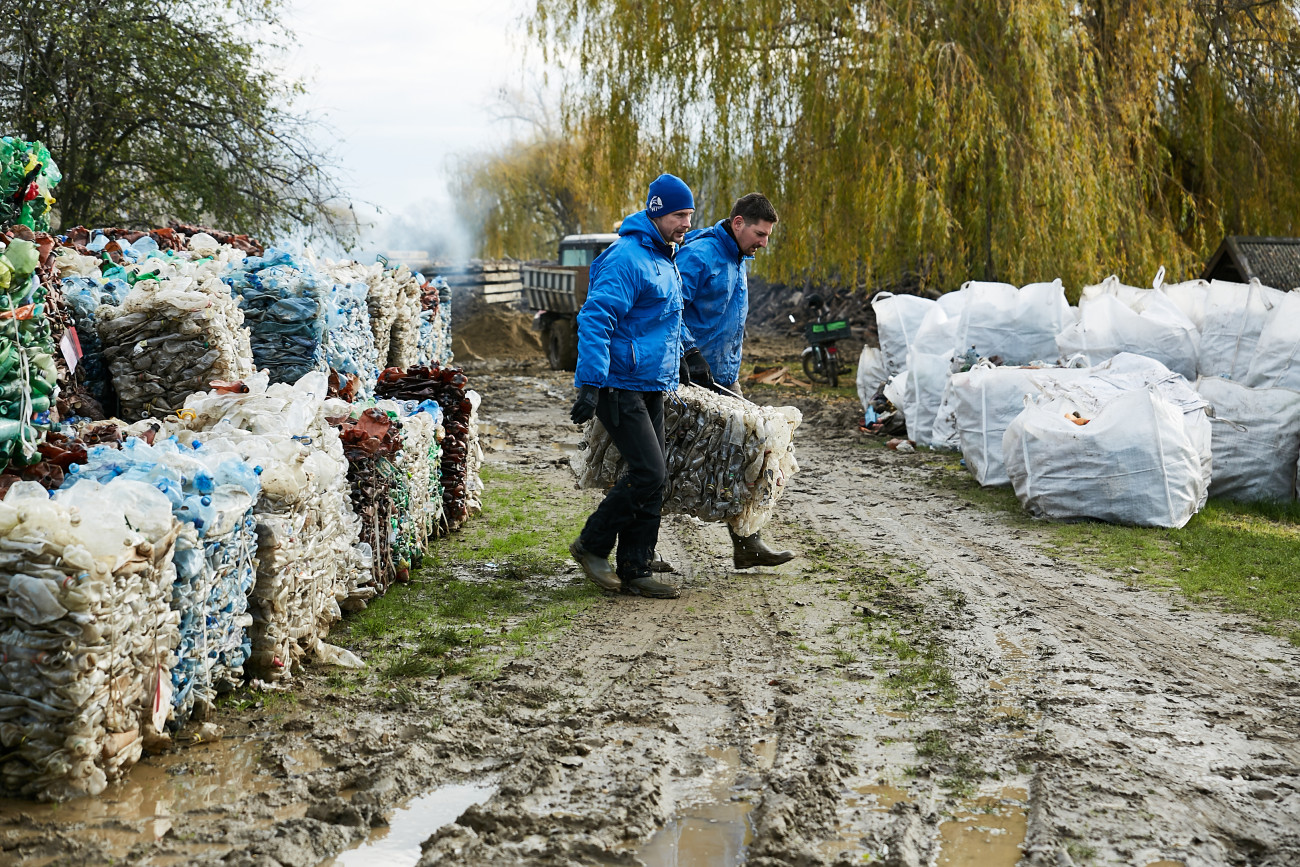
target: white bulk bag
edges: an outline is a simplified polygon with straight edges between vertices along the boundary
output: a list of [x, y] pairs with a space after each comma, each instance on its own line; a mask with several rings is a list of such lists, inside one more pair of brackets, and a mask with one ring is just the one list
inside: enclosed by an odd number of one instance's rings
[[1054, 359], [1058, 354], [1054, 337], [1074, 319], [1058, 278], [1050, 283], [1033, 283], [1020, 289], [1005, 283], [969, 282], [962, 287], [962, 294], [969, 296], [960, 316], [954, 349], [959, 356], [972, 347], [980, 357], [1000, 356], [1004, 363], [1015, 364]]
[[865, 412], [881, 385], [887, 381], [889, 377], [886, 372], [882, 353], [878, 348], [864, 344], [860, 357], [856, 373], [856, 385], [859, 398]]
[[908, 354], [906, 369], [903, 373], [902, 404], [895, 401], [895, 405], [902, 410], [907, 427], [908, 437], [920, 445], [931, 445], [935, 421], [950, 372], [951, 354], [929, 354], [914, 350]]
[[937, 306], [935, 301], [911, 295], [896, 295], [885, 291], [874, 296], [871, 303], [877, 322], [877, 332], [887, 374], [891, 378], [905, 367], [907, 353], [914, 339], [917, 330], [928, 313]]
[[1198, 380], [1197, 391], [1213, 407], [1212, 434], [1213, 466], [1210, 495], [1245, 502], [1290, 500], [1295, 496], [1298, 459], [1300, 455], [1300, 391], [1283, 388], [1253, 388], [1217, 377]]
[[956, 418], [956, 396], [953, 389], [953, 374], [947, 378], [941, 399], [936, 411], [936, 416], [930, 437], [931, 448], [956, 451], [960, 449], [960, 441]]
[[1054, 400], [1030, 404], [1007, 428], [1003, 445], [1008, 473], [1020, 503], [1034, 516], [1052, 519], [1092, 519], [1143, 526], [1182, 528], [1203, 503], [1209, 481], [1203, 474], [1198, 449], [1189, 436], [1181, 409], [1161, 397], [1154, 389], [1124, 393], [1100, 409], [1085, 425], [1077, 425], [1065, 417], [1075, 410], [1088, 414], [1071, 400]]
[[1261, 332], [1247, 373], [1244, 379], [1245, 384], [1255, 387], [1300, 389], [1300, 289], [1283, 294], [1268, 317]]
[[1247, 376], [1262, 330], [1275, 306], [1281, 301], [1284, 293], [1253, 280], [1248, 285], [1215, 280], [1211, 282], [1206, 298], [1205, 323], [1202, 332], [1197, 372], [1202, 376], [1219, 376], [1243, 382]]
[[1089, 364], [1095, 365], [1124, 352], [1137, 353], [1159, 361], [1170, 369], [1190, 379], [1195, 378], [1199, 337], [1196, 327], [1167, 296], [1157, 290], [1135, 290], [1134, 292], [1100, 293], [1081, 301], [1079, 321], [1068, 326], [1056, 336], [1056, 344], [1062, 356], [1083, 355]]
[[1199, 332], [1203, 330], [1206, 319], [1206, 307], [1210, 285], [1208, 281], [1198, 279], [1177, 284], [1162, 285], [1158, 287], [1180, 310], [1193, 324]]

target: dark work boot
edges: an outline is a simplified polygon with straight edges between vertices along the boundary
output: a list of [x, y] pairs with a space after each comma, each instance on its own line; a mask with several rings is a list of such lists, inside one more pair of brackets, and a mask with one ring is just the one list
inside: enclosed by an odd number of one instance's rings
[[631, 595], [637, 595], [652, 598], [661, 598], [666, 599], [677, 598], [681, 593], [675, 586], [656, 580], [648, 570], [647, 570], [638, 575], [632, 574], [625, 574], [622, 583], [622, 592]]
[[622, 587], [622, 582], [610, 565], [607, 558], [597, 556], [589, 552], [583, 547], [579, 538], [569, 545], [569, 550], [574, 559], [588, 578], [603, 589], [613, 591], [619, 591]]
[[672, 564], [661, 558], [656, 550], [653, 554], [650, 562], [649, 567], [652, 572], [663, 573], [670, 573], [676, 571]]
[[733, 563], [735, 569], [744, 569], [759, 566], [776, 566], [792, 560], [796, 555], [791, 551], [776, 551], [770, 548], [762, 541], [758, 532], [746, 537], [738, 536], [732, 528], [728, 527], [733, 544]]

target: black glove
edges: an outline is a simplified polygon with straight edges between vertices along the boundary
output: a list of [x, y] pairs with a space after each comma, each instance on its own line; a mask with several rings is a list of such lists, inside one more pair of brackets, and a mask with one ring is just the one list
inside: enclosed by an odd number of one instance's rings
[[570, 415], [573, 424], [582, 424], [593, 417], [598, 403], [599, 388], [591, 385], [582, 385], [579, 394], [573, 405]]
[[716, 385], [708, 364], [698, 349], [690, 349], [683, 358], [682, 363], [687, 369], [690, 381], [696, 385], [711, 389]]

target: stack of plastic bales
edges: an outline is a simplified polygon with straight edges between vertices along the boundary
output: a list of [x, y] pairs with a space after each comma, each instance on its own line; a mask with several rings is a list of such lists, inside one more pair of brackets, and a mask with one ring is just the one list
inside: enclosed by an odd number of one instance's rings
[[450, 530], [460, 527], [470, 514], [480, 509], [482, 484], [479, 477], [482, 455], [477, 436], [477, 412], [479, 397], [475, 392], [465, 390], [469, 380], [459, 368], [447, 368], [414, 366], [404, 371], [398, 368], [388, 368], [380, 376], [376, 389], [377, 396], [400, 401], [433, 402], [442, 408], [442, 424], [445, 434], [442, 444], [441, 467], [441, 483], [443, 490], [443, 529]]
[[378, 365], [382, 367], [395, 366], [404, 368], [417, 363], [421, 321], [421, 287], [418, 279], [404, 266], [394, 269], [386, 269], [380, 262], [367, 266], [354, 262], [333, 262], [327, 261], [322, 268], [336, 284], [365, 283], [369, 315]]
[[170, 601], [180, 617], [179, 662], [171, 669], [173, 725], [179, 729], [192, 715], [202, 720], [213, 707], [218, 693], [228, 691], [242, 681], [243, 666], [250, 653], [248, 598], [255, 579], [256, 524], [252, 509], [260, 489], [257, 471], [239, 456], [203, 448], [200, 442], [182, 449], [174, 438], [162, 439], [152, 446], [142, 439], [131, 438], [120, 448], [102, 445], [89, 448], [84, 464], [70, 473], [63, 487], [70, 487], [91, 479], [104, 484], [118, 477], [151, 484], [167, 496], [176, 518], [185, 524], [174, 553], [176, 577]]
[[0, 788], [7, 793], [49, 800], [102, 792], [108, 782], [119, 778], [140, 758], [144, 731], [161, 728], [170, 705], [168, 677], [178, 640], [177, 616], [168, 603], [174, 581], [173, 546], [180, 529], [165, 495], [150, 485], [117, 479], [103, 487], [90, 481], [50, 497], [44, 489], [29, 482], [13, 486], [0, 505], [0, 586], [6, 603], [0, 607], [0, 746]]
[[417, 364], [423, 366], [448, 366], [453, 360], [451, 329], [450, 287], [444, 278], [436, 277], [421, 285], [421, 316]]
[[189, 239], [191, 254], [185, 258], [168, 253], [144, 257], [127, 267], [128, 282], [136, 281], [120, 307], [102, 306], [97, 312], [97, 328], [123, 417], [134, 421], [147, 415], [164, 416], [178, 410], [189, 395], [207, 388], [212, 381], [238, 381], [252, 374], [252, 351], [241, 311], [220, 277], [230, 263], [243, 259], [243, 253], [232, 248], [221, 248], [211, 236], [195, 235]]
[[102, 260], [79, 254], [73, 248], [60, 246], [56, 252], [56, 265], [61, 276], [62, 290], [75, 326], [82, 355], [77, 365], [76, 377], [105, 411], [110, 411], [115, 398], [97, 329], [97, 310], [103, 305], [120, 306], [131, 288], [129, 283], [120, 277], [108, 279], [102, 276], [100, 266]]
[[399, 516], [408, 508], [406, 480], [397, 470], [394, 462], [401, 448], [396, 422], [380, 409], [368, 408], [353, 417], [335, 419], [348, 463], [348, 474], [353, 510], [360, 519], [360, 541], [370, 546], [373, 556], [370, 581], [359, 584], [349, 596], [353, 600], [372, 595], [361, 590], [366, 587], [374, 588], [374, 595], [382, 595], [394, 581], [408, 580], [412, 557], [399, 527]]
[[51, 191], [62, 179], [61, 173], [46, 147], [41, 142], [27, 142], [14, 137], [6, 136], [0, 139], [0, 226], [21, 225], [33, 230], [45, 232], [50, 229], [48, 217], [50, 207], [55, 201]]
[[5, 235], [0, 241], [6, 245], [0, 257], [0, 468], [11, 463], [24, 464], [36, 461], [37, 447], [49, 425], [53, 397], [58, 381], [58, 372], [53, 356], [55, 351], [45, 313], [45, 289], [35, 275], [41, 256], [38, 246], [31, 241]]
[[245, 381], [189, 397], [174, 427], [183, 446], [199, 440], [209, 450], [235, 453], [251, 464], [262, 467], [260, 496], [254, 508], [258, 537], [257, 577], [250, 601], [252, 653], [247, 668], [256, 676], [272, 681], [289, 677], [294, 664], [306, 654], [315, 652], [332, 624], [341, 617], [340, 605], [370, 570], [370, 546], [358, 545], [359, 522], [349, 503], [348, 466], [337, 431], [325, 419], [348, 415], [351, 406], [341, 401], [327, 401], [327, 375], [315, 371], [294, 384], [270, 384], [264, 372]]
[[[669, 480], [664, 496], [664, 510], [692, 515], [704, 521], [726, 521], [739, 535], [747, 536], [763, 528], [798, 467], [792, 437], [803, 417], [794, 407], [767, 408], [691, 385], [681, 386], [665, 405], [665, 435], [667, 444]], [[604, 427], [594, 418], [586, 429], [584, 446], [570, 463], [582, 487], [607, 487], [615, 482], [626, 466]]]
[[382, 410], [396, 413], [400, 416], [402, 449], [397, 458], [397, 465], [406, 477], [408, 505], [402, 519], [411, 522], [410, 534], [421, 544], [436, 536], [443, 521], [444, 508], [443, 493], [440, 482], [442, 452], [440, 443], [444, 435], [441, 425], [442, 409], [435, 403], [416, 404], [412, 402], [381, 401], [377, 406]]
[[295, 382], [308, 373], [325, 367], [324, 337], [326, 328], [326, 307], [331, 297], [331, 284], [308, 263], [297, 260], [287, 252], [271, 248], [262, 257], [250, 256], [233, 266], [222, 278], [237, 298], [249, 331], [255, 369], [269, 371], [271, 383]]

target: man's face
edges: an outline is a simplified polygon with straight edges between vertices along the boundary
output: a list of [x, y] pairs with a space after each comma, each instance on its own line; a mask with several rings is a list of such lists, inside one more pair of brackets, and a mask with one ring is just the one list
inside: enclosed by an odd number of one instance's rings
[[774, 226], [772, 222], [764, 220], [758, 220], [752, 223], [746, 222], [744, 217], [738, 216], [732, 219], [731, 228], [743, 256], [753, 256], [758, 249], [767, 247]]
[[680, 244], [684, 241], [684, 236], [690, 227], [694, 209], [683, 209], [655, 218], [651, 218], [665, 241]]

